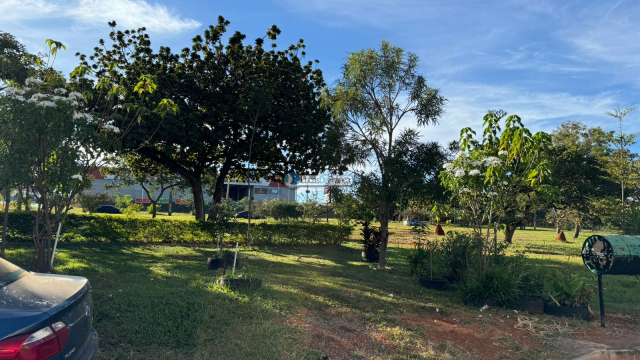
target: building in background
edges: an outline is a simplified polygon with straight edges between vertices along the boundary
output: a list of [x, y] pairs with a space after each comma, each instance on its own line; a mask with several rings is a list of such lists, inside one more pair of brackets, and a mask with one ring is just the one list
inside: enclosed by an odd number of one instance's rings
[[[226, 181], [222, 196], [237, 201], [247, 197], [251, 186], [254, 201], [262, 202], [275, 199], [303, 202], [309, 199], [321, 202], [326, 202], [325, 195], [325, 190], [329, 185], [350, 186], [354, 183], [352, 176], [332, 177], [328, 175], [302, 175], [296, 187], [290, 188], [280, 183], [263, 179], [251, 183], [243, 182], [238, 182], [233, 179]], [[128, 195], [138, 203], [149, 203], [148, 196], [140, 184], [119, 187], [116, 179], [115, 186], [109, 189], [104, 186], [114, 184], [114, 175], [103, 176], [98, 170], [92, 174], [92, 187], [86, 191], [95, 194], [107, 194], [111, 196], [120, 195]], [[184, 197], [192, 195], [189, 189], [182, 191], [173, 191], [171, 198], [168, 190], [163, 195], [160, 203], [168, 203], [170, 198], [172, 202], [179, 204]], [[207, 203], [211, 201], [211, 197], [205, 190], [204, 197]]]

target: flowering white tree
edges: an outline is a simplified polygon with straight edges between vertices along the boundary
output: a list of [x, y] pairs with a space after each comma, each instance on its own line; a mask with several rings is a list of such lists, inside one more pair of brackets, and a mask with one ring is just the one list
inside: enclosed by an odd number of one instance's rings
[[[12, 172], [24, 174], [22, 181], [30, 185], [36, 195], [38, 207], [34, 215], [34, 240], [37, 256], [36, 267], [39, 272], [49, 272], [51, 268], [54, 228], [64, 222], [72, 199], [77, 193], [90, 186], [90, 179], [86, 176], [95, 166], [96, 161], [100, 158], [99, 144], [116, 136], [109, 123], [101, 120], [99, 114], [92, 114], [87, 111], [82, 93], [67, 90], [64, 78], [47, 64], [47, 66], [33, 70], [34, 76], [27, 79], [23, 85], [13, 83], [5, 89], [4, 94], [0, 94], [0, 137], [5, 149], [5, 157], [13, 162]], [[60, 43], [48, 40], [51, 50], [49, 57], [55, 56], [57, 49], [64, 46]]]
[[[530, 200], [536, 198], [531, 194], [538, 193], [547, 194], [553, 191], [543, 182], [550, 173], [547, 154], [551, 147], [551, 137], [543, 131], [533, 134], [525, 128], [520, 118], [516, 114], [506, 118], [504, 129], [501, 133], [500, 121], [507, 115], [502, 111], [491, 111], [484, 118], [484, 134], [481, 142], [474, 139], [475, 133], [470, 127], [461, 130], [460, 151], [453, 162], [445, 164], [440, 176], [443, 186], [449, 191], [453, 198], [471, 219], [471, 224], [478, 240], [478, 250], [481, 262], [481, 270], [485, 271], [489, 265], [489, 256], [492, 252], [497, 253], [497, 231], [507, 217], [527, 206]], [[515, 228], [512, 224], [505, 224], [505, 241], [510, 242]], [[491, 230], [495, 232], [491, 239]]]

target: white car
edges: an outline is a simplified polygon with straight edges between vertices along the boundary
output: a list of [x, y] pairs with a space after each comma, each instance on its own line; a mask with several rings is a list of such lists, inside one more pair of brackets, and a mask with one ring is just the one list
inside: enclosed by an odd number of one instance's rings
[[403, 222], [403, 225], [408, 226], [413, 226], [419, 224], [423, 224], [425, 223], [416, 219], [408, 219]]

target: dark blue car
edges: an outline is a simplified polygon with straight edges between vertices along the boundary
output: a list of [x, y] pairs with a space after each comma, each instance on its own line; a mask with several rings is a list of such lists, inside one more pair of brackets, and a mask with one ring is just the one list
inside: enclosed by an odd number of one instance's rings
[[34, 273], [26, 271], [0, 257], [0, 360], [78, 360], [95, 359], [98, 347], [98, 337], [93, 327], [93, 307], [89, 281], [81, 277]]

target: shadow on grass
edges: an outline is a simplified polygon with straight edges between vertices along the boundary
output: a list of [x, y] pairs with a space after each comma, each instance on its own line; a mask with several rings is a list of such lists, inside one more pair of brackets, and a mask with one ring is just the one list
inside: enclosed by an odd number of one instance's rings
[[[250, 292], [235, 292], [219, 289], [213, 284], [220, 272], [206, 270], [206, 258], [213, 254], [215, 247], [203, 245], [135, 244], [85, 244], [63, 243], [55, 262], [57, 271], [64, 274], [85, 276], [92, 282], [94, 299], [96, 304], [95, 325], [101, 337], [101, 359], [318, 359], [323, 349], [308, 349], [311, 344], [306, 330], [288, 324], [287, 319], [300, 312], [312, 311], [323, 316], [330, 324], [333, 315], [326, 310], [340, 308], [375, 326], [392, 323], [395, 315], [433, 313], [435, 304], [444, 313], [453, 314], [470, 310], [462, 305], [460, 292], [455, 291], [433, 291], [420, 287], [415, 277], [410, 276], [406, 259], [410, 248], [391, 247], [388, 251], [391, 270], [372, 270], [373, 264], [362, 262], [359, 248], [339, 246], [269, 247], [257, 251], [242, 250], [240, 275], [264, 279], [263, 289]], [[590, 280], [590, 273], [579, 263], [563, 261], [563, 256], [546, 259], [527, 259], [530, 263], [544, 274], [555, 269], [568, 269]], [[606, 283], [611, 284], [610, 299], [628, 298], [639, 300], [628, 279], [613, 278]], [[9, 260], [21, 265], [27, 265], [34, 251], [27, 244], [9, 251]], [[630, 307], [610, 308], [640, 313], [638, 305], [634, 304]]]

